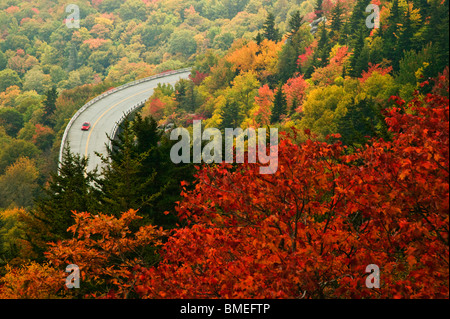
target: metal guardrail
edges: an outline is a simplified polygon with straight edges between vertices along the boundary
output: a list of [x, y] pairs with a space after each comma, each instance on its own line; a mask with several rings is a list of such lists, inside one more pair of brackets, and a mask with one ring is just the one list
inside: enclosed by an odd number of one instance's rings
[[[75, 121], [84, 111], [97, 102], [102, 99], [121, 90], [141, 83], [150, 81], [168, 76], [187, 72], [191, 70], [191, 68], [178, 69], [180, 70], [169, 71], [158, 74], [145, 78], [130, 82], [115, 88], [109, 90], [94, 98], [81, 107], [72, 117], [66, 127], [62, 138], [61, 143], [58, 161], [58, 166], [59, 168], [61, 164], [65, 146], [67, 141], [68, 134]], [[123, 121], [124, 117], [137, 108], [143, 105], [147, 100], [147, 99], [140, 103], [136, 104], [129, 110], [127, 112], [115, 125], [113, 129], [111, 137], [114, 137], [119, 125]]]
[[[135, 105], [126, 112], [124, 112], [124, 114], [119, 120], [115, 122], [114, 126], [110, 133], [109, 137], [112, 139], [114, 139], [121, 124], [128, 115], [138, 108], [143, 106], [148, 100], [149, 99], [146, 99]], [[112, 144], [111, 139], [108, 143], [108, 147], [111, 149], [112, 148]]]

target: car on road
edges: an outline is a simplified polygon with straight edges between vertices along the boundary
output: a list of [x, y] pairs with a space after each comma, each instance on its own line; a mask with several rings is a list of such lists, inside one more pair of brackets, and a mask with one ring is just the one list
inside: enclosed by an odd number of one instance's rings
[[84, 122], [81, 129], [84, 131], [88, 131], [91, 125], [89, 122]]

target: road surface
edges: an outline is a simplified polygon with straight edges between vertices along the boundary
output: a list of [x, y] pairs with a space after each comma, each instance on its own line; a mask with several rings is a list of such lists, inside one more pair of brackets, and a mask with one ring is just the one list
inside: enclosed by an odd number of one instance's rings
[[[139, 83], [134, 82], [129, 86], [107, 95], [91, 104], [83, 110], [83, 107], [71, 120], [67, 127], [62, 142], [60, 156], [61, 157], [63, 147], [69, 143], [72, 152], [80, 154], [89, 158], [89, 163], [86, 171], [92, 171], [95, 167], [101, 168], [102, 162], [95, 152], [106, 155], [106, 146], [108, 142], [107, 134], [110, 135], [114, 128], [117, 122], [121, 121], [123, 116], [138, 105], [141, 106], [152, 94], [158, 83], [168, 83], [173, 85], [181, 78], [187, 79], [191, 71], [184, 71], [181, 73], [173, 74]], [[81, 131], [82, 124], [87, 121], [92, 124], [88, 131]]]

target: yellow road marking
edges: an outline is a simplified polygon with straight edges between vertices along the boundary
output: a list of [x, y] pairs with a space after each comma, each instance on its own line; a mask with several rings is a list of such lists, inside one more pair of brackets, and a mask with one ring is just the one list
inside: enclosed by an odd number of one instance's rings
[[[93, 125], [92, 128], [91, 128], [87, 138], [85, 150], [85, 157], [89, 156], [88, 155], [89, 142], [90, 142], [91, 135], [95, 127], [104, 115], [121, 103], [133, 97], [146, 92], [149, 91], [154, 90], [154, 88], [150, 88], [152, 89], [147, 89], [139, 92], [120, 101], [113, 105], [103, 113], [100, 116]], [[173, 81], [171, 82], [164, 82], [170, 84], [175, 83], [178, 81]]]

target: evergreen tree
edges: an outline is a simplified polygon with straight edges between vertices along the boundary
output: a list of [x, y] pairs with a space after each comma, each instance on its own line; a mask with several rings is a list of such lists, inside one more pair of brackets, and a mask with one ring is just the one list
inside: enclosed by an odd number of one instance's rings
[[62, 161], [60, 165], [58, 173], [52, 173], [50, 181], [48, 185], [43, 191], [44, 195], [36, 200], [34, 207], [30, 212], [30, 217], [24, 221], [27, 228], [28, 240], [36, 253], [42, 257], [42, 252], [46, 250], [48, 242], [69, 238], [73, 235], [67, 232], [67, 228], [74, 224], [74, 219], [71, 211], [96, 213], [100, 210], [100, 205], [98, 199], [100, 194], [96, 186], [98, 179], [97, 171], [87, 172], [88, 159], [77, 154], [72, 154], [68, 145], [64, 151]]
[[401, 17], [402, 13], [399, 4], [399, 0], [394, 0], [391, 7], [390, 14], [387, 21], [388, 25], [384, 36], [385, 50], [385, 56], [391, 60], [394, 71], [398, 71], [399, 62], [401, 58], [402, 53], [402, 49], [398, 45], [399, 28], [399, 24], [402, 22]]
[[323, 0], [317, 0], [316, 5], [314, 9], [315, 15], [316, 13], [316, 18], [319, 18], [323, 16], [323, 10], [322, 8]]
[[194, 83], [192, 81], [184, 79], [180, 79], [175, 85], [175, 98], [178, 103], [180, 108], [188, 112], [193, 112], [197, 105], [197, 94]]
[[279, 55], [278, 66], [278, 70], [277, 70], [279, 82], [280, 81], [284, 83], [293, 76], [296, 72], [300, 71], [297, 61], [299, 54], [298, 50], [296, 50], [292, 41], [288, 41], [283, 47]]
[[258, 32], [257, 36], [254, 38], [256, 39], [254, 39], [258, 46], [260, 46], [263, 40], [264, 39], [262, 34], [260, 33], [262, 32]]
[[[350, 37], [351, 41], [355, 41], [359, 36], [359, 32], [362, 28], [361, 24], [365, 26], [365, 22], [367, 15], [365, 11], [366, 7], [371, 3], [371, 0], [357, 0], [357, 1], [354, 7], [351, 15], [349, 19], [349, 23], [346, 35]], [[366, 34], [367, 36], [371, 29], [366, 28]]]
[[[175, 203], [180, 200], [181, 187], [180, 181], [193, 181], [193, 164], [174, 164], [170, 158], [170, 150], [176, 142], [170, 140], [168, 136], [158, 129], [157, 122], [152, 118], [142, 118], [138, 113], [132, 123], [128, 118], [121, 124], [121, 129], [116, 139], [111, 140], [112, 148], [108, 148], [108, 158], [102, 158], [106, 166], [103, 172], [103, 177], [99, 183], [101, 185], [103, 206], [108, 208], [111, 213], [117, 214], [131, 208], [139, 210], [140, 215], [144, 217], [143, 223], [150, 223], [167, 228], [173, 228], [179, 222], [175, 210]], [[167, 211], [173, 214], [163, 214]]]
[[361, 74], [363, 66], [362, 58], [364, 58], [362, 54], [364, 47], [364, 31], [360, 30], [359, 35], [353, 49], [353, 53], [350, 58], [350, 70], [347, 70], [349, 75], [353, 77], [359, 77]]
[[297, 33], [297, 32], [302, 25], [303, 23], [303, 17], [300, 12], [301, 11], [297, 10], [291, 16], [288, 23], [289, 27], [288, 33], [289, 35], [288, 37], [290, 38]]
[[330, 34], [330, 38], [332, 38], [339, 34], [343, 25], [342, 14], [343, 16], [343, 8], [341, 2], [338, 0], [336, 4], [333, 8], [331, 12], [331, 19], [332, 19], [330, 28], [331, 28]]
[[232, 128], [234, 129], [240, 127], [243, 118], [239, 105], [236, 101], [229, 101], [227, 100], [224, 108], [220, 114], [221, 114], [221, 118], [222, 120], [219, 126], [219, 128], [222, 132], [223, 133], [225, 132], [225, 128]]
[[283, 87], [281, 83], [280, 84], [276, 93], [274, 99], [271, 117], [270, 120], [271, 124], [273, 124], [279, 122], [282, 115], [285, 115], [287, 111], [287, 103], [285, 95], [283, 91]]
[[320, 38], [318, 44], [317, 51], [317, 55], [316, 64], [313, 66], [319, 67], [323, 67], [327, 65], [328, 63], [328, 59], [331, 48], [331, 44], [329, 39], [329, 35], [327, 30], [325, 26], [325, 22], [324, 20], [320, 26]]
[[280, 41], [281, 37], [279, 30], [275, 27], [275, 16], [271, 13], [270, 12], [263, 26], [264, 33], [264, 37], [269, 40], [276, 41]]
[[350, 23], [347, 21], [345, 21], [342, 26], [338, 42], [338, 44], [342, 46], [344, 45], [349, 46], [349, 42], [350, 36], [349, 38]]
[[387, 131], [385, 122], [384, 122], [383, 117], [379, 108], [372, 100], [364, 99], [356, 103], [353, 98], [353, 102], [347, 106], [347, 111], [345, 115], [338, 120], [338, 131], [341, 135], [341, 140], [344, 144], [349, 146], [358, 147], [367, 142], [368, 138], [373, 137], [384, 137]]
[[52, 117], [56, 109], [56, 101], [58, 97], [58, 94], [55, 87], [50, 88], [46, 93], [46, 98], [43, 103], [44, 104], [44, 108], [43, 123], [48, 126], [53, 127], [54, 125], [54, 120]]
[[429, 14], [429, 22], [424, 34], [424, 38], [428, 43], [430, 42], [437, 48], [439, 48], [436, 53], [436, 61], [433, 72], [431, 72], [426, 76], [436, 76], [438, 72], [442, 72], [445, 67], [449, 65], [449, 1], [447, 0], [441, 3], [439, 0], [430, 1]]
[[[414, 32], [411, 20], [409, 6], [408, 8], [402, 24], [401, 33], [399, 37], [398, 44], [399, 42], [399, 49], [403, 51], [407, 51], [411, 49], [412, 45], [412, 39], [414, 35]], [[400, 54], [400, 60], [403, 55], [404, 54]]]
[[0, 71], [4, 70], [6, 68], [7, 64], [7, 59], [4, 53], [0, 50]]
[[122, 212], [132, 209], [145, 209], [158, 194], [152, 194], [145, 192], [146, 188], [154, 182], [154, 174], [142, 174], [144, 160], [149, 157], [149, 151], [140, 153], [136, 144], [136, 137], [132, 129], [130, 119], [126, 118], [120, 127], [120, 131], [116, 139], [112, 140], [112, 148], [107, 147], [108, 157], [106, 158], [98, 154], [102, 159], [105, 166], [102, 173], [103, 177], [100, 182], [102, 193], [102, 203], [105, 210], [111, 214], [118, 216]]

